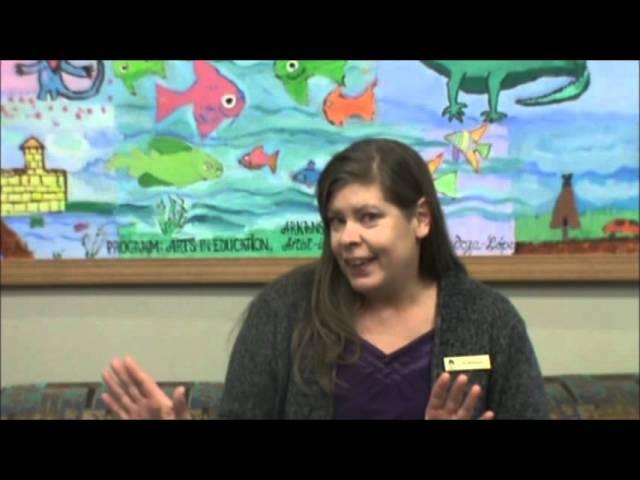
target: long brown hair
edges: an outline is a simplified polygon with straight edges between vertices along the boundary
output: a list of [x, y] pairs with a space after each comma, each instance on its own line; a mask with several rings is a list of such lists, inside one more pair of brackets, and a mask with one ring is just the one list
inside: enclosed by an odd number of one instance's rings
[[353, 319], [362, 301], [361, 295], [352, 289], [348, 280], [343, 273], [332, 251], [327, 210], [333, 195], [348, 184], [379, 185], [386, 201], [396, 206], [409, 218], [414, 214], [418, 201], [426, 197], [431, 219], [431, 227], [428, 235], [420, 243], [419, 274], [422, 279], [440, 280], [443, 274], [453, 270], [465, 270], [463, 265], [457, 257], [451, 244], [443, 212], [440, 205], [433, 180], [425, 162], [415, 150], [406, 144], [390, 139], [365, 139], [354, 143], [334, 156], [327, 165], [320, 176], [317, 188], [317, 201], [324, 228], [324, 239], [322, 252], [316, 272], [311, 303], [311, 315], [298, 324], [293, 336], [292, 349], [294, 377], [302, 386], [303, 359], [312, 351], [318, 381], [326, 391], [332, 392], [335, 378], [335, 367], [347, 342], [356, 338]]

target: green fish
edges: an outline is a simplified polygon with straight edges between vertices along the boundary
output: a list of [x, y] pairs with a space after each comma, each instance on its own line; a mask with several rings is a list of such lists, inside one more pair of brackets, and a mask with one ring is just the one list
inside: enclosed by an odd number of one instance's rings
[[457, 182], [458, 172], [453, 172], [437, 177], [434, 181], [437, 192], [452, 198], [455, 198], [457, 195]]
[[125, 86], [131, 95], [136, 95], [135, 83], [142, 78], [151, 75], [157, 75], [162, 78], [166, 78], [166, 68], [164, 60], [131, 60], [129, 61], [114, 61], [112, 65], [114, 74], [118, 79], [122, 80]]
[[346, 60], [320, 61], [291, 60], [276, 60], [274, 66], [275, 77], [281, 81], [290, 97], [297, 103], [301, 105], [309, 105], [309, 89], [308, 80], [315, 76], [320, 76], [328, 78], [340, 85], [345, 86], [345, 72], [347, 64]]
[[204, 150], [196, 150], [192, 146], [177, 139], [166, 137], [156, 137], [150, 142], [148, 154], [136, 147], [131, 153], [117, 154], [107, 163], [107, 168], [112, 170], [127, 169], [130, 176], [138, 177], [138, 184], [145, 189], [157, 186], [168, 186], [185, 187], [201, 181], [214, 180], [220, 178], [223, 173], [223, 164]]

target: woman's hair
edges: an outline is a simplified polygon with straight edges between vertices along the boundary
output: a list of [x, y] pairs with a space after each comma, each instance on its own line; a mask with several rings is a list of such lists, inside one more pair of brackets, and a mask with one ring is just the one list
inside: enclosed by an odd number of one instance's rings
[[417, 204], [421, 198], [426, 198], [430, 216], [430, 230], [427, 236], [421, 240], [419, 259], [419, 274], [421, 278], [439, 281], [443, 274], [453, 270], [465, 271], [464, 267], [453, 250], [443, 212], [439, 203], [434, 183], [426, 163], [414, 149], [398, 141], [389, 139], [365, 139], [354, 143], [334, 156], [320, 175], [317, 188], [317, 200], [324, 228], [324, 239], [322, 252], [316, 272], [312, 296], [311, 315], [298, 324], [294, 333], [292, 348], [294, 367], [294, 378], [302, 385], [302, 361], [308, 352], [313, 351], [317, 377], [321, 385], [329, 392], [333, 390], [335, 367], [340, 358], [347, 341], [356, 338], [353, 320], [362, 302], [362, 296], [353, 290], [348, 280], [343, 273], [332, 251], [329, 224], [327, 211], [332, 198], [337, 191], [350, 184], [379, 185], [385, 200], [398, 208], [409, 218], [416, 213]]

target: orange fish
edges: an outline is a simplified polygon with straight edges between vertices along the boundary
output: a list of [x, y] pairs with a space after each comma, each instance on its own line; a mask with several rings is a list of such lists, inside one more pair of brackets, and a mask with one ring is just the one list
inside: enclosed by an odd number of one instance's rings
[[341, 86], [337, 86], [325, 99], [323, 105], [323, 111], [326, 118], [331, 124], [342, 127], [347, 119], [351, 117], [360, 117], [367, 121], [373, 121], [376, 115], [376, 100], [374, 90], [377, 85], [377, 79], [375, 79], [360, 96], [345, 96]]

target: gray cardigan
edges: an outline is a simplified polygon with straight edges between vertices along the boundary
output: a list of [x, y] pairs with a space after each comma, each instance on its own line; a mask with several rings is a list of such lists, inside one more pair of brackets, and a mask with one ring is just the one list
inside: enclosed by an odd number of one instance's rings
[[[478, 383], [482, 388], [483, 394], [476, 407], [476, 416], [488, 409], [494, 410], [497, 419], [547, 419], [549, 414], [542, 375], [523, 320], [507, 298], [463, 273], [449, 273], [440, 282], [438, 305], [440, 321], [436, 329], [432, 368], [433, 382], [444, 370], [444, 358], [472, 355], [490, 355], [491, 369], [465, 371], [470, 377], [470, 384]], [[302, 388], [293, 380], [290, 344], [294, 327], [299, 320], [309, 314], [314, 272], [313, 266], [306, 266], [287, 273], [264, 288], [251, 303], [232, 350], [218, 417], [225, 419], [331, 419], [333, 415], [333, 398], [323, 390], [310, 373], [306, 374], [306, 388]]]

